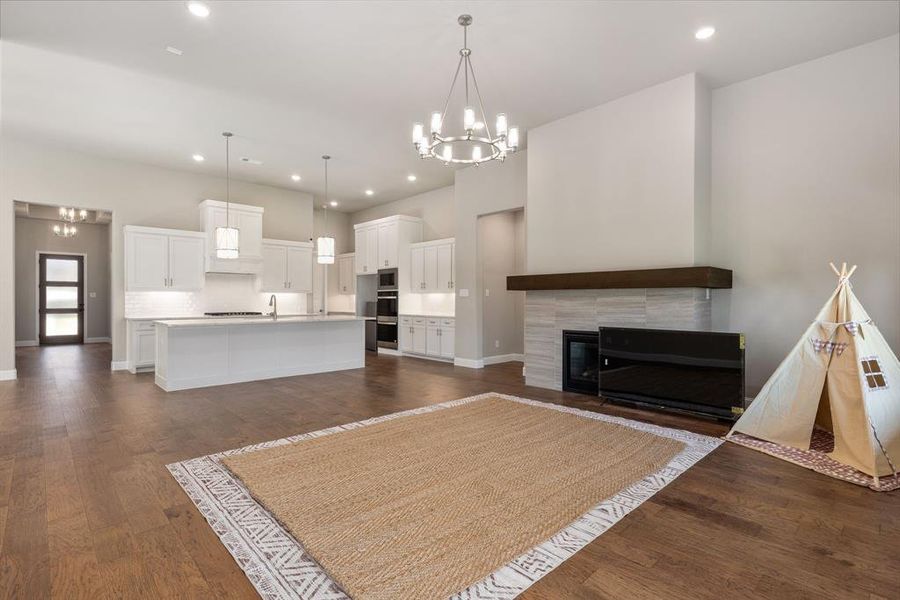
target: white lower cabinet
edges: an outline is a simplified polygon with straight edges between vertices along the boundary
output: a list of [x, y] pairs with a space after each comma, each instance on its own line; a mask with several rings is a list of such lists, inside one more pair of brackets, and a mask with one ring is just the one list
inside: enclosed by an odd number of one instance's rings
[[155, 326], [153, 321], [147, 321], [127, 320], [127, 327], [126, 362], [128, 370], [132, 373], [145, 370], [151, 370], [155, 367], [156, 353], [156, 345]]
[[400, 316], [400, 349], [402, 353], [412, 354], [441, 359], [454, 359], [455, 330], [455, 322], [453, 318], [409, 316]]

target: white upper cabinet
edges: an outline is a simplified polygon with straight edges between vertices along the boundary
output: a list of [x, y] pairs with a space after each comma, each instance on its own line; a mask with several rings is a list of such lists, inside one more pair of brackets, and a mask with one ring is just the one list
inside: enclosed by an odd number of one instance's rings
[[[207, 252], [205, 264], [205, 272], [258, 274], [262, 272], [263, 250], [262, 220], [264, 209], [260, 207], [234, 203], [229, 204], [226, 212], [226, 203], [213, 200], [206, 200], [200, 204], [207, 241]], [[226, 227], [226, 224], [239, 229], [239, 255], [237, 259], [221, 259], [216, 256], [216, 227]]]
[[126, 291], [188, 291], [202, 289], [205, 280], [204, 271], [204, 233], [196, 232], [133, 226], [126, 226], [124, 230], [125, 250]]
[[454, 273], [455, 243], [449, 243], [440, 245], [436, 247], [436, 291], [443, 291], [452, 292], [454, 288]]
[[360, 275], [375, 274], [379, 269], [400, 268], [408, 268], [406, 262], [409, 256], [408, 251], [409, 244], [419, 242], [422, 237], [422, 222], [419, 218], [402, 215], [397, 215], [354, 225], [355, 235], [355, 272]]
[[378, 269], [397, 268], [398, 264], [398, 223], [394, 221], [379, 224], [377, 228], [378, 260]]
[[289, 292], [312, 292], [312, 260], [313, 250], [311, 242], [308, 246], [289, 246], [286, 248], [287, 260], [287, 279]]
[[455, 238], [449, 238], [410, 245], [410, 291], [418, 293], [453, 293], [455, 288], [454, 274], [455, 266]]
[[356, 293], [356, 279], [355, 254], [350, 253], [348, 254], [339, 255], [336, 259], [338, 269], [338, 289], [340, 294], [345, 294], [350, 295]]
[[168, 243], [169, 279], [169, 289], [180, 291], [198, 290], [204, 286], [205, 276], [203, 256], [205, 244], [203, 236], [193, 235], [177, 235], [169, 235]]
[[410, 261], [410, 290], [415, 293], [420, 293], [424, 291], [425, 287], [425, 283], [424, 258], [425, 248], [413, 245], [410, 251], [411, 256]]
[[261, 291], [268, 292], [282, 292], [287, 290], [287, 254], [284, 246], [275, 244], [264, 243], [262, 251], [263, 261], [263, 269], [261, 279]]
[[262, 271], [260, 291], [274, 293], [290, 292], [295, 293], [304, 293], [312, 291], [312, 266], [313, 244], [309, 242], [299, 242], [279, 240], [264, 239], [261, 247], [262, 261]]

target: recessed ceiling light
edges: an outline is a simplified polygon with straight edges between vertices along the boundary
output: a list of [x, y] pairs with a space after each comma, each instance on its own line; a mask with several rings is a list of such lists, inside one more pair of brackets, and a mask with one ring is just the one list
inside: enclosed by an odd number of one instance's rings
[[698, 29], [695, 33], [695, 38], [698, 40], [706, 40], [712, 37], [715, 33], [715, 28], [711, 26], [705, 26]]
[[407, 176], [407, 180], [411, 182], [412, 182], [416, 181], [417, 177], [415, 176], [417, 175], [411, 174]]
[[179, 56], [183, 55], [183, 51], [175, 47], [171, 46], [168, 46], [164, 49], [168, 52], [174, 55]]
[[332, 207], [336, 207], [338, 206], [338, 202], [334, 200], [333, 200], [329, 202]]
[[193, 154], [192, 157], [195, 162], [203, 162], [205, 159], [204, 155], [198, 154]]
[[374, 195], [375, 192], [374, 191], [370, 189], [366, 189], [364, 193], [368, 196], [370, 196]]
[[300, 175], [296, 174], [292, 174], [291, 177], [292, 180], [296, 182], [300, 181], [301, 179]]
[[210, 14], [210, 10], [208, 6], [202, 2], [196, 1], [187, 2], [187, 7], [190, 13], [197, 17], [204, 18], [208, 17]]

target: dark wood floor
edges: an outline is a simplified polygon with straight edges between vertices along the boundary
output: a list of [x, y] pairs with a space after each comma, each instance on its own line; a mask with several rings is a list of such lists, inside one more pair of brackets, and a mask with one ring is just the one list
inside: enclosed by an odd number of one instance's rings
[[[167, 463], [275, 438], [488, 391], [497, 391], [622, 415], [714, 435], [724, 434], [725, 427], [702, 420], [603, 406], [592, 398], [525, 387], [518, 362], [477, 371], [411, 358], [370, 357], [366, 369], [166, 394], [155, 386], [151, 376], [109, 372], [110, 346], [100, 345], [18, 349], [18, 381], [0, 384], [0, 596], [15, 598], [253, 598], [256, 594], [223, 546], [164, 467]], [[881, 494], [831, 479], [735, 445], [725, 444], [522, 595], [526, 599], [591, 598], [898, 598], [900, 587], [900, 493]]]

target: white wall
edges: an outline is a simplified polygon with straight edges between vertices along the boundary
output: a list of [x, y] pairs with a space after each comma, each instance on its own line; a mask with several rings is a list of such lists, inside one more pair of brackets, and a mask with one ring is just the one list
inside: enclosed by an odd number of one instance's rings
[[[223, 199], [225, 186], [224, 179], [82, 154], [63, 149], [37, 145], [3, 135], [0, 140], [0, 238], [9, 251], [0, 253], [0, 280], [4, 301], [0, 307], [0, 371], [14, 369], [12, 280], [13, 264], [12, 240], [13, 200], [45, 204], [68, 205], [112, 211], [111, 236], [112, 323], [113, 361], [125, 360], [123, 226], [128, 224], [194, 230], [201, 230], [199, 203], [205, 198]], [[289, 240], [309, 240], [313, 232], [312, 197], [306, 193], [232, 180], [231, 200], [264, 207], [263, 232], [265, 237]]]
[[423, 222], [423, 241], [454, 237], [455, 231], [455, 203], [454, 186], [448, 186], [352, 213], [350, 217], [351, 224], [356, 224], [394, 215], [405, 215], [422, 218]]
[[[354, 240], [352, 226], [350, 222], [351, 214], [328, 210], [326, 224], [325, 211], [318, 207], [314, 212], [314, 225], [313, 242], [321, 235], [327, 234], [335, 238], [335, 254], [341, 254], [354, 251]], [[317, 311], [321, 308], [322, 298], [321, 284], [327, 267], [328, 294], [328, 312], [355, 312], [355, 295], [343, 294], [339, 293], [339, 276], [337, 260], [333, 265], [324, 265], [314, 264], [314, 273], [313, 310]], [[321, 199], [316, 199], [317, 207], [325, 201]]]
[[[464, 366], [478, 366], [483, 358], [482, 304], [484, 287], [479, 266], [478, 231], [478, 216], [523, 208], [526, 201], [526, 167], [530, 150], [511, 155], [504, 163], [494, 162], [458, 170], [455, 175], [456, 229], [456, 362]], [[533, 218], [526, 208], [526, 223]], [[464, 290], [468, 291], [468, 297], [461, 296]]]
[[713, 327], [746, 332], [749, 392], [755, 393], [800, 336], [837, 283], [826, 263], [843, 260], [860, 265], [852, 280], [857, 295], [896, 353], [900, 347], [900, 132], [900, 37], [894, 36], [713, 91], [712, 100], [712, 248], [714, 265], [734, 269], [734, 289], [717, 293], [713, 303]]
[[703, 103], [705, 91], [693, 73], [547, 124], [528, 131], [528, 174], [527, 269], [529, 273], [569, 272], [693, 265], [705, 252], [706, 236], [694, 226], [704, 224], [702, 207], [697, 213], [695, 177], [706, 177], [706, 169], [695, 162], [705, 156], [696, 152], [695, 140], [703, 125], [697, 122], [698, 95]]

